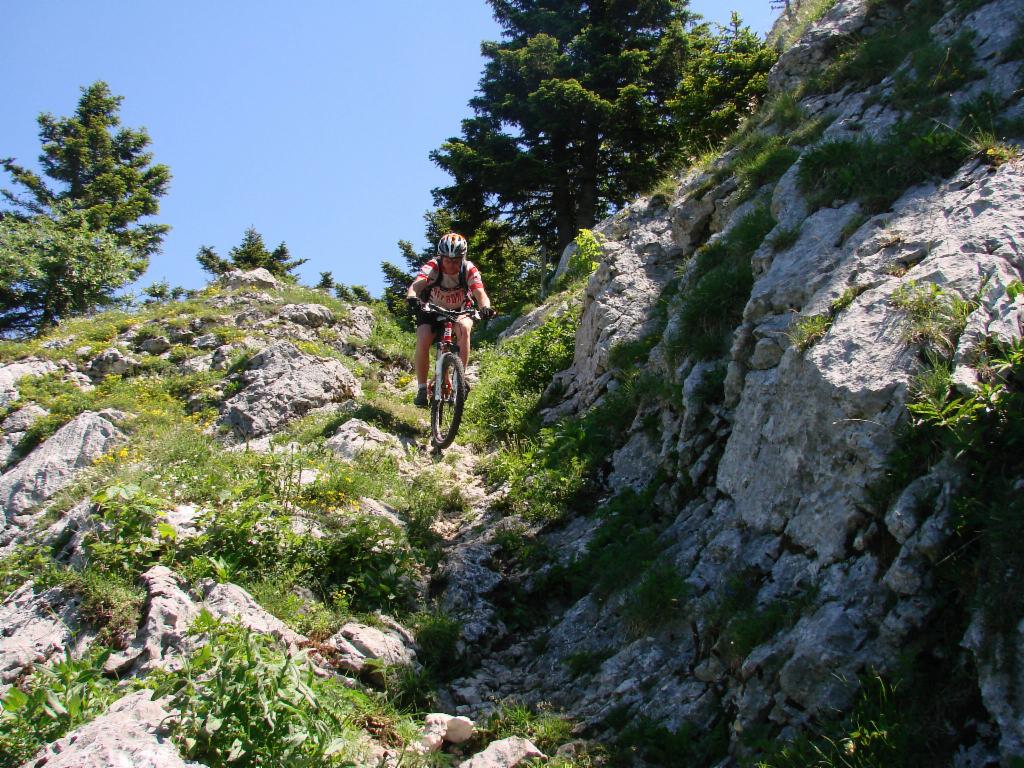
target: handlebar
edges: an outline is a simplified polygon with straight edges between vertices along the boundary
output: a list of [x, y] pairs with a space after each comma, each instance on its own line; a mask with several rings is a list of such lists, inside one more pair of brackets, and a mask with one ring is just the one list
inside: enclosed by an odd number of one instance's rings
[[463, 316], [471, 316], [476, 320], [480, 319], [478, 312], [475, 308], [469, 309], [451, 310], [426, 301], [426, 307], [424, 311], [433, 313], [449, 320], [454, 321]]

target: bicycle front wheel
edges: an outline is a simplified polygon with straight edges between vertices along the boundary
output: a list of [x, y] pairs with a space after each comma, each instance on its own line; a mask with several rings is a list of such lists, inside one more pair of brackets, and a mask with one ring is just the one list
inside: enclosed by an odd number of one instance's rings
[[461, 359], [455, 354], [448, 352], [442, 356], [440, 381], [435, 382], [431, 407], [432, 444], [439, 449], [447, 447], [453, 442], [461, 421], [466, 395], [464, 368]]

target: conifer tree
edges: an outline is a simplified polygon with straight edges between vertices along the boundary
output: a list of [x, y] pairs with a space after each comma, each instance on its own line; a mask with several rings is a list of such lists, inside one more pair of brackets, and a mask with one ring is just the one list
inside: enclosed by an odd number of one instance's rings
[[58, 118], [46, 112], [38, 117], [42, 176], [8, 158], [0, 161], [16, 187], [0, 191], [9, 208], [0, 214], [0, 333], [28, 334], [65, 317], [116, 303], [113, 293], [144, 273], [151, 255], [158, 251], [168, 225], [138, 222], [159, 212], [159, 199], [167, 190], [171, 174], [166, 166], [153, 163], [146, 131], [121, 127], [118, 112], [123, 98], [112, 94], [106, 83], [97, 82], [83, 89], [74, 116]]
[[[547, 0], [488, 0], [503, 31], [502, 41], [482, 43], [485, 65], [477, 96], [469, 101], [475, 115], [462, 123], [462, 133], [430, 154], [435, 163], [453, 177], [453, 184], [433, 190], [435, 204], [454, 216], [454, 228], [470, 237], [486, 222], [500, 220], [512, 226], [512, 232], [559, 252], [578, 232], [650, 186], [680, 162], [693, 142], [693, 131], [687, 129], [692, 101], [681, 98], [680, 86], [686, 72], [697, 66], [694, 57], [707, 57], [717, 50], [710, 27], [696, 23], [684, 0], [599, 1], [579, 5]], [[703, 94], [701, 109], [715, 110], [714, 99], [731, 98], [714, 89]]]
[[38, 158], [45, 176], [58, 184], [52, 187], [43, 177], [7, 158], [1, 162], [23, 194], [4, 189], [3, 197], [24, 214], [53, 216], [54, 205], [63, 202], [84, 213], [90, 230], [112, 234], [118, 244], [128, 249], [134, 258], [130, 280], [145, 272], [149, 256], [157, 252], [168, 225], [138, 222], [159, 212], [159, 198], [166, 193], [170, 180], [170, 172], [166, 165], [152, 163], [153, 155], [146, 150], [151, 142], [145, 129], [122, 128], [118, 113], [123, 97], [113, 95], [105, 82], [98, 81], [83, 89], [75, 114], [71, 117], [57, 118], [47, 112], [38, 117], [42, 153]]
[[231, 269], [231, 263], [218, 255], [212, 247], [203, 245], [198, 251], [196, 258], [202, 269], [215, 277], [219, 276], [227, 272]]
[[335, 281], [331, 271], [320, 271], [320, 279], [315, 288], [329, 293], [335, 286]]
[[242, 270], [251, 270], [259, 268], [267, 269], [271, 274], [277, 277], [292, 280], [296, 279], [292, 273], [294, 269], [306, 263], [307, 259], [292, 259], [286, 244], [282, 242], [274, 251], [267, 251], [262, 235], [253, 227], [249, 227], [244, 234], [241, 244], [229, 250], [230, 266]]

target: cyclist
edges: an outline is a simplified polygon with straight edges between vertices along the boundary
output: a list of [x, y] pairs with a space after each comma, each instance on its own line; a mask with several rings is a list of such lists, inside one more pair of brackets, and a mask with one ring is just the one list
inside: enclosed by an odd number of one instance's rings
[[[418, 388], [414, 403], [421, 407], [427, 406], [427, 378], [429, 363], [430, 347], [441, 328], [435, 316], [425, 310], [427, 301], [450, 310], [462, 310], [478, 305], [481, 317], [488, 318], [495, 314], [478, 269], [467, 258], [468, 245], [465, 237], [456, 233], [447, 233], [439, 240], [436, 251], [438, 255], [424, 264], [408, 289], [406, 300], [416, 315], [417, 331], [415, 365]], [[469, 316], [460, 317], [455, 326], [456, 339], [463, 364], [467, 366], [473, 322]]]

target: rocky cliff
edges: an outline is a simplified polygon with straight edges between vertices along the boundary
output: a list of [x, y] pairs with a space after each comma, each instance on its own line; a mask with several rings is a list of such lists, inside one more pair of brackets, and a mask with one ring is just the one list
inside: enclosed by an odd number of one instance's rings
[[[1021, 348], [1024, 254], [1024, 74], [1021, 0], [892, 3], [843, 0], [775, 37], [793, 40], [771, 74], [771, 96], [715, 156], [679, 172], [671, 191], [638, 200], [594, 228], [603, 255], [586, 284], [513, 324], [509, 339], [580, 309], [571, 366], [554, 376], [542, 400], [551, 445], [570, 441], [601, 413], [600, 460], [588, 469], [586, 503], [545, 515], [507, 501], [516, 489], [484, 481], [478, 447], [427, 456], [404, 362], [371, 310], [278, 283], [266, 273], [232, 274], [193, 301], [74, 321], [31, 343], [5, 344], [0, 368], [2, 555], [0, 755], [37, 764], [218, 765], [272, 753], [274, 764], [410, 764], [515, 765], [558, 749], [555, 765], [1009, 765], [1024, 754], [1024, 604], [1019, 598], [1024, 358]], [[559, 715], [557, 734], [536, 726], [514, 702]], [[428, 702], [441, 713], [409, 717]]]
[[[1002, 577], [960, 560], [995, 556], [977, 541], [988, 536], [1014, 538], [1016, 523], [989, 534], [964, 512], [989, 492], [1000, 497], [984, 514], [1019, 519], [1020, 461], [999, 464], [1005, 476], [978, 482], [964, 450], [914, 451], [907, 447], [934, 439], [908, 407], [927, 400], [928, 377], [940, 372], [942, 404], [980, 402], [997, 387], [1010, 411], [1021, 404], [991, 376], [997, 349], [1020, 350], [1024, 229], [1020, 2], [893, 4], [842, 0], [811, 25], [772, 70], [770, 100], [713, 162], [682, 174], [676, 194], [641, 199], [594, 228], [603, 241], [603, 259], [586, 286], [573, 364], [549, 390], [549, 423], [599, 406], [630, 377], [615, 355], [627, 349], [645, 387], [620, 415], [633, 423], [604, 470], [609, 493], [635, 492], [609, 515], [581, 519], [537, 537], [571, 561], [610, 543], [608, 534], [640, 537], [617, 517], [630, 517], [655, 543], [617, 585], [551, 606], [540, 599], [559, 579], [522, 570], [508, 574], [520, 590], [560, 615], [531, 639], [505, 638], [476, 674], [454, 686], [454, 704], [513, 695], [566, 708], [592, 732], [611, 739], [628, 729], [714, 741], [735, 759], [763, 754], [765, 741], [821, 732], [875, 696], [878, 679], [903, 686], [905, 715], [930, 723], [913, 737], [914, 764], [1004, 765], [1024, 754], [1019, 655], [1024, 634], [1020, 605], [988, 593], [1014, 589], [1020, 556], [1001, 550]], [[633, 628], [627, 619], [646, 588], [669, 584], [665, 569], [681, 578], [679, 588], [663, 588], [662, 622]], [[1011, 446], [994, 425], [975, 461], [992, 466]], [[638, 749], [657, 762], [660, 753], [641, 738]], [[858, 748], [852, 727], [834, 741]]]

